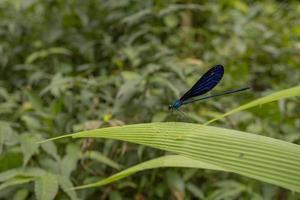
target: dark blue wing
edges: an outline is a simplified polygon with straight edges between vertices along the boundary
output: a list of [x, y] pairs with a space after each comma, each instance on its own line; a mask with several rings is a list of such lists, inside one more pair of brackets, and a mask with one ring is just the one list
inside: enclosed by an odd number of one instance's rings
[[201, 95], [206, 93], [215, 87], [219, 82], [222, 78], [224, 73], [224, 67], [221, 65], [216, 65], [210, 69], [194, 84], [192, 88], [183, 95], [179, 100], [183, 102], [190, 98]]

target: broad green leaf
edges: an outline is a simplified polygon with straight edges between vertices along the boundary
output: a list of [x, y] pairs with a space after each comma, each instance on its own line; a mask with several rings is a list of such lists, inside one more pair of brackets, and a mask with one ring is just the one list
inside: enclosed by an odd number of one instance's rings
[[80, 132], [72, 135], [73, 138], [94, 137], [116, 139], [141, 144], [168, 151], [217, 166], [228, 171], [280, 186], [292, 190], [300, 192], [300, 146], [298, 145], [275, 139], [240, 131], [188, 123], [168, 122], [170, 123], [154, 123], [130, 125], [118, 127], [113, 127]]
[[44, 175], [36, 179], [35, 184], [35, 194], [37, 199], [40, 200], [53, 200], [56, 195], [58, 191], [58, 183], [57, 176], [54, 175], [50, 173], [45, 173]]
[[100, 186], [108, 184], [126, 177], [138, 172], [141, 171], [149, 169], [164, 167], [180, 167], [199, 168], [217, 170], [226, 171], [220, 167], [207, 163], [197, 160], [192, 159], [179, 155], [170, 155], [168, 156], [161, 157], [144, 162], [131, 167], [118, 173], [98, 182], [76, 187], [73, 189], [81, 189]]
[[26, 166], [31, 157], [35, 154], [38, 150], [39, 145], [37, 143], [37, 139], [34, 135], [28, 134], [22, 134], [20, 137], [21, 149], [23, 153], [24, 157], [23, 162], [23, 166]]
[[267, 103], [290, 97], [299, 96], [300, 96], [300, 86], [296, 86], [288, 89], [282, 90], [278, 92], [273, 93], [269, 95], [255, 100], [243, 105], [215, 118], [205, 123], [205, 125], [207, 125], [213, 122], [223, 118], [234, 113], [244, 110]]
[[[0, 155], [2, 152], [3, 145], [10, 146], [16, 145], [18, 143], [18, 139], [19, 135], [16, 133], [12, 127], [12, 123], [4, 121], [0, 121]], [[0, 112], [1, 114], [1, 110]]]
[[81, 154], [79, 147], [73, 144], [69, 144], [66, 149], [67, 151], [67, 153], [63, 158], [61, 162], [60, 169], [61, 167], [61, 174], [66, 177], [69, 177], [72, 172], [73, 171], [75, 170], [77, 166], [77, 162], [80, 158], [80, 154]]
[[52, 142], [47, 143], [41, 144], [42, 149], [50, 155], [57, 161], [61, 160], [60, 159], [60, 158], [57, 152], [57, 149], [54, 143]]

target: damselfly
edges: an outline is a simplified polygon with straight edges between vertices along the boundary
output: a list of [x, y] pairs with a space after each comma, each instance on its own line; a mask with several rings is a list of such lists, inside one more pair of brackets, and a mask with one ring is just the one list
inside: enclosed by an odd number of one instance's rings
[[216, 65], [210, 69], [193, 85], [191, 89], [186, 92], [180, 99], [176, 100], [173, 104], [169, 105], [169, 109], [173, 109], [177, 110], [183, 105], [188, 104], [193, 102], [207, 99], [211, 98], [225, 95], [243, 91], [251, 88], [247, 87], [246, 87], [234, 90], [230, 90], [225, 92], [209, 96], [205, 96], [200, 98], [193, 98], [202, 95], [213, 89], [220, 81], [222, 79], [224, 72], [224, 67], [221, 65]]

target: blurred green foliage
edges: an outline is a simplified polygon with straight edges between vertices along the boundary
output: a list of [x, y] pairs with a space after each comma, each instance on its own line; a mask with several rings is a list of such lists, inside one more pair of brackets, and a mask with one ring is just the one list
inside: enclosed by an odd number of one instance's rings
[[[164, 152], [126, 143], [109, 140], [96, 140], [72, 141], [64, 139], [55, 143], [36, 144], [38, 140], [78, 131], [101, 127], [155, 121], [195, 121], [201, 123], [221, 113], [269, 92], [286, 88], [299, 84], [300, 70], [300, 5], [298, 1], [237, 1], [223, 0], [219, 1], [173, 0], [164, 1], [154, 0], [137, 1], [121, 0], [60, 1], [56, 0], [1, 0], [0, 5], [0, 162], [0, 198], [9, 199], [53, 199], [56, 195], [57, 199], [173, 199], [299, 199], [300, 195], [266, 184], [232, 174], [190, 169], [160, 169], [144, 172], [108, 186], [75, 192], [66, 188], [107, 177], [121, 168], [165, 154]], [[300, 142], [300, 99], [288, 99], [239, 113], [217, 124], [223, 126], [258, 133], [296, 143]], [[225, 75], [216, 92], [251, 85], [252, 92], [229, 96], [187, 106], [183, 110], [190, 114], [192, 119], [182, 118], [179, 114], [170, 115], [166, 106], [177, 98], [211, 66], [219, 63], [225, 65]]]

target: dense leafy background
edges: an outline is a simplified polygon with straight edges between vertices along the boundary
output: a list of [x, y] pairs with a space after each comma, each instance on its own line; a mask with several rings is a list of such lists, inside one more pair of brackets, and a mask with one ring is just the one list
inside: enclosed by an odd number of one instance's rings
[[[233, 174], [189, 169], [158, 169], [141, 173], [105, 187], [73, 192], [65, 190], [73, 185], [79, 185], [104, 178], [127, 166], [165, 154], [164, 152], [113, 140], [60, 140], [55, 143], [36, 144], [38, 140], [77, 131], [117, 125], [156, 121], [192, 121], [202, 123], [223, 112], [268, 93], [299, 84], [300, 70], [300, 4], [296, 1], [200, 1], [151, 0], [139, 1], [117, 0], [64, 1], [54, 0], [1, 0], [0, 5], [0, 169], [0, 198], [7, 199], [46, 199], [80, 198], [85, 199], [191, 199], [195, 198], [216, 199], [300, 199], [299, 195], [277, 187]], [[300, 99], [294, 98], [273, 103], [234, 115], [215, 125], [248, 131], [300, 144]], [[229, 96], [187, 106], [182, 110], [190, 114], [191, 119], [167, 112], [167, 105], [177, 98], [211, 66], [219, 63], [226, 66], [225, 78], [215, 91], [221, 91], [251, 85], [251, 92]]]

